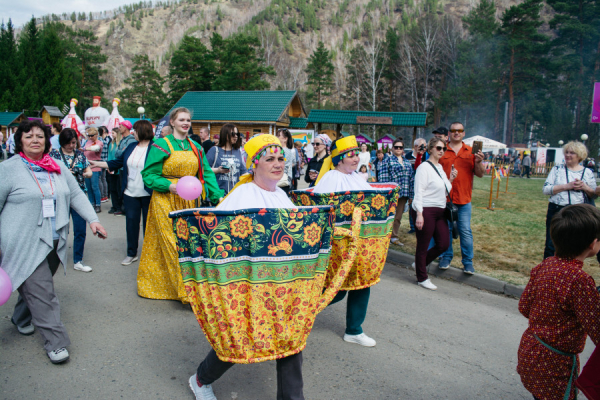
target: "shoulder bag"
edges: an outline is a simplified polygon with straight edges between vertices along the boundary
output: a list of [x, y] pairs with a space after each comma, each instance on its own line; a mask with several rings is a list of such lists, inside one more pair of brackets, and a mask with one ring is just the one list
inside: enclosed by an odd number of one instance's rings
[[454, 205], [451, 199], [443, 178], [435, 166], [429, 161], [424, 161], [430, 165], [442, 180], [448, 199], [446, 204], [445, 213], [446, 218], [452, 227], [452, 238], [456, 240], [459, 236], [457, 225], [458, 217], [458, 206]]

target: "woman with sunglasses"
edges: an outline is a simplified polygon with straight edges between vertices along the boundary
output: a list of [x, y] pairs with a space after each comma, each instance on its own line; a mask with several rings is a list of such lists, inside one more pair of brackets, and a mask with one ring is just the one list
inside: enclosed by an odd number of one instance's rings
[[[452, 188], [452, 183], [457, 175], [457, 170], [453, 168], [448, 179], [439, 161], [446, 151], [446, 143], [442, 139], [435, 137], [429, 141], [428, 147], [429, 159], [418, 167], [414, 179], [414, 197], [411, 212], [415, 221], [417, 242], [415, 264], [418, 285], [429, 290], [434, 290], [438, 288], [429, 280], [426, 267], [449, 247], [449, 232], [448, 223], [445, 215], [446, 197]], [[435, 246], [428, 250], [432, 236], [435, 241]]]
[[404, 158], [404, 144], [402, 139], [397, 139], [393, 142], [392, 149], [392, 153], [389, 157], [385, 158], [380, 168], [378, 179], [379, 182], [391, 182], [399, 185], [400, 189], [396, 212], [392, 228], [391, 243], [400, 246], [404, 245], [399, 240], [398, 235], [404, 210], [406, 204], [413, 196], [413, 187], [414, 171], [410, 162]]
[[331, 139], [327, 135], [323, 134], [319, 134], [314, 140], [313, 144], [314, 152], [314, 157], [311, 158], [307, 166], [305, 177], [305, 182], [309, 183], [309, 187], [313, 187], [321, 169], [324, 161], [328, 154], [328, 151], [331, 144]]
[[[331, 147], [331, 156], [327, 157], [316, 180], [316, 185], [314, 189], [315, 194], [340, 192], [373, 190], [372, 188], [356, 171], [359, 161], [359, 152], [355, 136], [348, 136], [334, 141]], [[343, 290], [339, 291], [330, 304], [334, 304], [343, 300], [348, 292], [346, 320], [346, 327], [344, 341], [359, 344], [366, 347], [372, 347], [376, 345], [376, 341], [363, 332], [362, 325], [366, 317], [370, 293], [370, 287], [348, 291]]]
[[228, 123], [221, 128], [220, 132], [218, 145], [211, 148], [206, 155], [208, 163], [211, 167], [216, 176], [219, 187], [227, 195], [239, 181], [240, 176], [246, 173], [246, 168], [240, 148], [242, 142], [238, 128], [234, 124]]
[[[85, 179], [88, 195], [90, 202], [95, 209], [96, 214], [101, 212], [101, 203], [100, 180], [102, 169], [98, 167], [92, 167], [92, 177]], [[85, 142], [84, 151], [85, 157], [90, 161], [102, 161], [101, 155], [104, 144], [98, 137], [98, 130], [93, 127], [89, 127], [86, 131], [88, 140]]]

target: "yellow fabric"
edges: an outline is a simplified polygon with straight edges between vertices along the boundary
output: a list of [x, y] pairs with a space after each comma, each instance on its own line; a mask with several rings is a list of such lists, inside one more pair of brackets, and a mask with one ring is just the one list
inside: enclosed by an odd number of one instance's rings
[[326, 173], [335, 168], [332, 161], [332, 157], [328, 155], [328, 157], [324, 159], [322, 166], [322, 167], [317, 178], [314, 185], [318, 184], [321, 179]]
[[250, 140], [244, 145], [244, 149], [247, 155], [246, 168], [249, 169], [256, 156], [266, 147], [274, 145], [277, 145], [281, 147], [281, 143], [277, 137], [273, 135], [268, 134], [264, 134], [255, 137]]
[[[151, 199], [147, 218], [146, 229], [140, 263], [138, 270], [138, 294], [144, 298], [178, 300], [184, 303], [189, 303], [183, 283], [178, 260], [178, 254], [172, 222], [168, 215], [172, 211], [195, 207], [195, 201], [188, 201], [175, 194], [154, 191]], [[171, 154], [164, 162], [162, 172], [166, 176], [196, 176], [198, 171], [198, 161], [193, 151], [175, 151], [169, 141], [167, 141]], [[176, 183], [178, 178], [168, 178], [172, 183]]]

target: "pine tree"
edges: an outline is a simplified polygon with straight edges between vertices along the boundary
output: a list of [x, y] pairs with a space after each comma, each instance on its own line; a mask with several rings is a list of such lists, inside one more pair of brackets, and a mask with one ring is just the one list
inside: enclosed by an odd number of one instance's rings
[[164, 78], [154, 69], [154, 63], [150, 61], [147, 54], [134, 56], [133, 62], [133, 66], [130, 77], [123, 82], [130, 87], [120, 91], [118, 95], [122, 100], [120, 110], [123, 115], [135, 115], [139, 106], [145, 107], [147, 115], [154, 118], [162, 117], [168, 110], [168, 106], [165, 105], [165, 94], [162, 87], [164, 83]]
[[17, 81], [16, 77], [19, 71], [17, 55], [17, 47], [14, 34], [14, 27], [10, 18], [6, 26], [6, 28], [3, 22], [0, 26], [0, 54], [4, 55], [0, 59], [0, 111], [17, 109], [13, 104], [14, 100], [15, 88]]
[[40, 35], [36, 23], [35, 18], [32, 18], [25, 26], [19, 39], [18, 52], [18, 56], [20, 67], [19, 75], [17, 79], [18, 83], [15, 92], [16, 99], [20, 99], [20, 104], [14, 104], [19, 109], [28, 109], [32, 116], [36, 115], [35, 111], [39, 110], [41, 107], [39, 96], [38, 72], [42, 60], [38, 57], [40, 50]]
[[170, 89], [169, 93], [172, 104], [177, 101], [188, 91], [210, 91], [213, 83], [216, 65], [214, 60], [210, 52], [200, 39], [189, 36], [184, 36], [178, 48], [174, 53], [170, 61], [169, 74]]
[[322, 96], [328, 96], [333, 85], [333, 81], [334, 67], [331, 61], [329, 51], [324, 47], [324, 43], [320, 41], [316, 49], [310, 57], [306, 70], [308, 78], [308, 85], [311, 86], [317, 97], [317, 102], [318, 108], [320, 108]]

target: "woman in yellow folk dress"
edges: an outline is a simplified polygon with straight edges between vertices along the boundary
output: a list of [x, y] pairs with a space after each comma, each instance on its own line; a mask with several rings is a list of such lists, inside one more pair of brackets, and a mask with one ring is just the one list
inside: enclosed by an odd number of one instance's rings
[[[154, 140], [150, 147], [145, 167], [141, 173], [145, 185], [153, 191], [148, 213], [147, 224], [138, 275], [138, 294], [145, 298], [179, 300], [188, 303], [179, 267], [175, 236], [172, 226], [172, 221], [167, 215], [172, 211], [196, 207], [196, 202], [185, 200], [177, 195], [176, 184], [179, 178], [186, 176], [198, 176], [203, 183], [203, 191], [216, 204], [223, 196], [223, 191], [219, 188], [214, 174], [206, 161], [201, 145], [187, 138], [187, 133], [191, 125], [191, 114], [186, 108], [177, 108], [170, 114], [170, 122], [175, 132], [167, 137]], [[199, 165], [203, 166], [199, 174]]]

